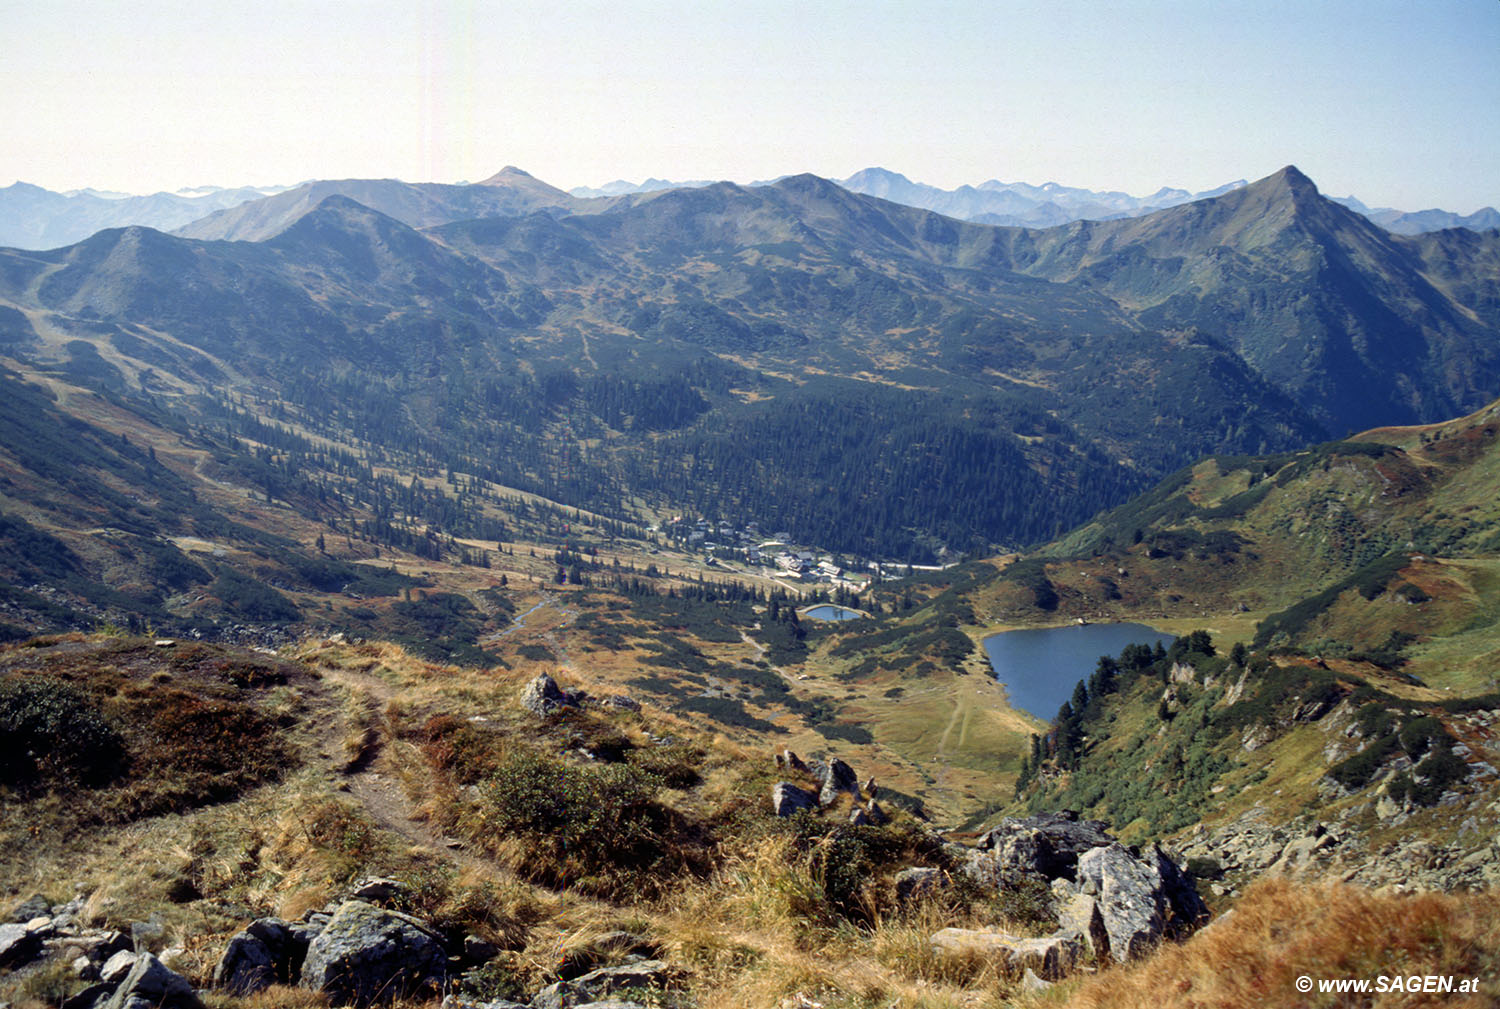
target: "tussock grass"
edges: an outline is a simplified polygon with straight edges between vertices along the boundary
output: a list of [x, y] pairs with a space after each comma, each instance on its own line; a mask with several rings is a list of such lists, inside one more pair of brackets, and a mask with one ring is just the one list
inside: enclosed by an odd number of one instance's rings
[[[1191, 1007], [1330, 1006], [1353, 1005], [1384, 1007], [1436, 1005], [1477, 1009], [1494, 1006], [1500, 997], [1500, 905], [1495, 894], [1383, 894], [1335, 883], [1310, 885], [1269, 877], [1252, 886], [1231, 913], [1180, 946], [1166, 946], [1138, 966], [1108, 971], [1069, 991], [1060, 999], [1070, 1006], [1116, 1009], [1187, 1009]], [[1297, 992], [1295, 979], [1369, 979], [1400, 974], [1481, 978], [1481, 992], [1473, 995], [1446, 994], [1434, 997], [1397, 992], [1359, 996]]]

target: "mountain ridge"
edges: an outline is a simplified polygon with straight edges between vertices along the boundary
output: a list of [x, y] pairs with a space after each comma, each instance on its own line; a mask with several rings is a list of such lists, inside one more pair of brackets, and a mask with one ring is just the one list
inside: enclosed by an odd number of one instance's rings
[[[1320, 196], [1311, 181], [1291, 167], [1227, 194], [1138, 218], [1037, 230], [979, 226], [859, 194], [807, 173], [756, 188], [725, 184], [620, 197], [565, 214], [548, 205], [521, 217], [481, 218], [419, 230], [348, 195], [307, 188], [281, 196], [281, 209], [257, 223], [275, 236], [256, 242], [209, 241], [142, 231], [108, 233], [62, 251], [0, 254], [0, 288], [15, 308], [92, 336], [105, 362], [124, 345], [135, 349], [127, 374], [145, 374], [189, 345], [274, 388], [294, 381], [304, 410], [361, 409], [329, 374], [401, 387], [415, 418], [463, 417], [466, 466], [507, 458], [536, 433], [492, 409], [497, 382], [566, 442], [581, 423], [600, 439], [601, 452], [586, 470], [556, 462], [580, 482], [571, 503], [598, 507], [641, 480], [695, 508], [767, 509], [766, 518], [841, 549], [880, 547], [898, 558], [937, 528], [940, 541], [969, 548], [1043, 540], [1202, 453], [1294, 448], [1378, 414], [1385, 422], [1429, 417], [1456, 404], [1473, 404], [1500, 372], [1491, 309], [1500, 256], [1485, 237], [1421, 241], [1390, 235]], [[927, 487], [957, 461], [973, 478], [979, 443], [1010, 467], [1011, 487], [971, 479], [960, 499], [887, 520], [874, 538], [852, 519], [859, 498], [877, 494], [880, 475]], [[588, 399], [618, 379], [636, 383], [661, 370], [693, 388], [673, 430], [642, 441], [625, 417]], [[798, 445], [796, 466], [769, 466], [765, 446], [784, 438], [791, 410], [836, 441], [860, 431], [844, 453], [869, 460], [859, 492], [830, 485], [838, 457]], [[910, 416], [909, 446], [899, 448], [871, 417]], [[54, 336], [32, 352], [50, 366], [74, 353]], [[379, 182], [376, 193], [420, 201], [424, 191]], [[920, 463], [917, 444], [936, 436], [947, 454]], [[448, 453], [458, 452], [458, 428], [432, 432]], [[1051, 518], [1037, 508], [1047, 489], [1063, 497]], [[526, 480], [552, 481], [549, 463], [528, 465]], [[845, 497], [838, 521], [819, 504]], [[1325, 374], [1306, 367], [1308, 359], [1332, 362]], [[181, 380], [198, 382], [196, 358]]]

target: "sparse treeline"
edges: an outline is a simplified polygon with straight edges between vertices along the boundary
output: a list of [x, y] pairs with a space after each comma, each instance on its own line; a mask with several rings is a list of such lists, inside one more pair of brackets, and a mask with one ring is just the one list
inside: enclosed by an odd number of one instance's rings
[[[261, 491], [269, 502], [294, 502], [323, 518], [332, 531], [382, 546], [401, 549], [429, 559], [452, 556], [464, 563], [489, 566], [485, 552], [456, 543], [456, 537], [503, 542], [513, 538], [512, 529], [486, 506], [492, 506], [542, 530], [542, 539], [566, 539], [585, 523], [606, 538], [646, 538], [645, 530], [635, 523], [609, 517], [585, 518], [579, 510], [496, 490], [493, 480], [479, 473], [461, 471], [455, 459], [442, 464], [423, 454], [420, 443], [374, 446], [362, 456], [331, 442], [307, 437], [284, 425], [291, 422], [282, 403], [270, 407], [271, 421], [231, 401], [217, 400], [204, 405], [207, 423], [195, 432], [215, 453], [224, 470]], [[387, 470], [397, 467], [425, 475], [427, 482], [413, 475], [403, 481]], [[348, 431], [326, 430], [328, 439], [348, 436]], [[369, 518], [354, 519], [355, 510], [367, 511]], [[431, 483], [441, 475], [447, 488]]]

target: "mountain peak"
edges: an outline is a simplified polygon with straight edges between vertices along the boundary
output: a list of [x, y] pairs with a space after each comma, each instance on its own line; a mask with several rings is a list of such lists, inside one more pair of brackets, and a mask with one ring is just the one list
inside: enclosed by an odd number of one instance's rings
[[503, 167], [500, 171], [476, 184], [481, 185], [497, 185], [510, 184], [522, 180], [537, 181], [533, 175], [515, 166], [508, 165]]
[[877, 166], [872, 166], [855, 173], [845, 180], [846, 183], [871, 183], [880, 180], [910, 185], [910, 180], [905, 175]]
[[482, 187], [489, 187], [542, 198], [554, 204], [566, 204], [570, 198], [568, 194], [523, 170], [514, 166], [505, 166], [496, 174], [474, 185]]
[[1318, 195], [1317, 185], [1294, 165], [1288, 165], [1265, 180], [1284, 186], [1297, 195]]
[[1321, 196], [1313, 181], [1293, 165], [1288, 165], [1274, 173], [1215, 199], [1229, 199], [1229, 204], [1236, 207], [1260, 206], [1262, 214], [1272, 208], [1281, 207], [1294, 214], [1301, 215], [1331, 202]]

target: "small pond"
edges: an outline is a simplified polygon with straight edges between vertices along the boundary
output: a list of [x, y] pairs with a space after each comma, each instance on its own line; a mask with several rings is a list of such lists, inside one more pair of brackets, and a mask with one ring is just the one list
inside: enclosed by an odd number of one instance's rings
[[1062, 703], [1070, 698], [1077, 682], [1091, 676], [1101, 655], [1117, 656], [1126, 645], [1137, 643], [1169, 645], [1174, 637], [1138, 623], [1112, 623], [1040, 629], [1023, 629], [1004, 632], [984, 638], [984, 647], [997, 677], [1005, 686], [1010, 704], [1049, 721], [1055, 716]]
[[829, 604], [820, 604], [807, 609], [802, 615], [815, 620], [834, 621], [842, 621], [858, 619], [866, 615], [857, 611]]

